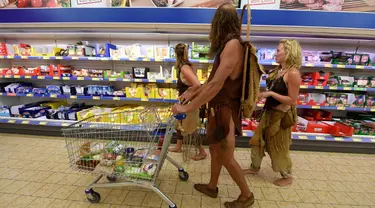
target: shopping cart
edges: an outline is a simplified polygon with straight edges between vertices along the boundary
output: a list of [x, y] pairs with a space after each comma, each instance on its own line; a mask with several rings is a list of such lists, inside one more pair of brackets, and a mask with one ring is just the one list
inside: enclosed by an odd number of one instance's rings
[[[94, 187], [105, 187], [136, 186], [151, 189], [162, 198], [171, 207], [176, 208], [177, 206], [164, 194], [156, 187], [155, 182], [161, 170], [166, 159], [178, 169], [179, 177], [182, 181], [187, 181], [189, 177], [188, 173], [175, 161], [167, 155], [168, 146], [170, 145], [176, 118], [170, 115], [169, 110], [162, 110], [154, 108], [147, 108], [147, 109], [135, 111], [125, 111], [113, 113], [97, 115], [88, 118], [73, 124], [62, 130], [65, 137], [70, 166], [75, 170], [82, 172], [99, 175], [87, 188], [85, 192], [88, 201], [92, 203], [98, 203], [101, 195], [93, 190]], [[109, 183], [97, 183], [104, 176], [108, 178]], [[117, 179], [123, 179], [125, 182], [116, 182]]]

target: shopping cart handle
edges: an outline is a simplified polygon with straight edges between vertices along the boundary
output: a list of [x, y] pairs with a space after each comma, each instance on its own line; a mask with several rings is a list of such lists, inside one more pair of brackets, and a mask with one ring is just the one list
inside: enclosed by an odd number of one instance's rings
[[187, 117], [186, 113], [180, 113], [173, 116], [178, 120], [182, 120], [186, 118]]

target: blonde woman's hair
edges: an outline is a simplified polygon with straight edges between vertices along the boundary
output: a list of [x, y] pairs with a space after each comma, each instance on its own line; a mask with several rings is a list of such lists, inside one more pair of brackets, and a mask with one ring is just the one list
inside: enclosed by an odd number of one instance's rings
[[[300, 44], [297, 40], [291, 39], [283, 39], [281, 40], [280, 40], [279, 44], [283, 44], [285, 52], [285, 57], [286, 63], [284, 67], [285, 71], [287, 72], [293, 68], [295, 68], [298, 70], [301, 68], [302, 64], [302, 50]], [[273, 72], [271, 72], [270, 78], [273, 79], [277, 77], [278, 72], [281, 68], [280, 64]]]

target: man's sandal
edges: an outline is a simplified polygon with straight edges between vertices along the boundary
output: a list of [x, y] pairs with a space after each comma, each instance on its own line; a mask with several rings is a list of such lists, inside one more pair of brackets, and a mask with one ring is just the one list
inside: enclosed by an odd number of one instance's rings
[[196, 190], [212, 198], [217, 198], [218, 196], [218, 189], [217, 187], [214, 191], [214, 189], [209, 188], [207, 184], [195, 184], [194, 187]]
[[226, 208], [247, 208], [254, 204], [255, 200], [254, 198], [254, 194], [252, 194], [252, 196], [245, 200], [246, 201], [240, 200], [238, 197], [238, 199], [231, 202], [225, 202], [224, 204]]

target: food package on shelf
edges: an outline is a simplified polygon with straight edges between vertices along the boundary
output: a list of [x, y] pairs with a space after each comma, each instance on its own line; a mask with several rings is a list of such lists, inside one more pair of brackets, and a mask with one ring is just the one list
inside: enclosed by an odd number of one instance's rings
[[365, 103], [366, 107], [370, 107], [371, 108], [375, 107], [375, 96], [370, 96], [372, 95], [368, 96], [366, 100], [366, 105]]
[[171, 95], [170, 99], [175, 99], [176, 101], [179, 97], [179, 91], [176, 89], [171, 89]]
[[54, 51], [54, 47], [53, 46], [37, 45], [39, 46], [34, 46], [35, 56], [53, 56], [55, 55]]
[[135, 83], [131, 83], [130, 86], [131, 87], [126, 87], [125, 89], [126, 93], [126, 97], [131, 98], [142, 98], [143, 90], [143, 86]]
[[[59, 64], [58, 63], [57, 69], [58, 71], [57, 76], [67, 77], [71, 77], [72, 75], [73, 68], [70, 66], [66, 66]], [[56, 74], [52, 75], [55, 76], [56, 76]]]
[[302, 117], [310, 121], [328, 121], [332, 120], [332, 112], [331, 112], [320, 110], [302, 109]]
[[255, 119], [251, 119], [245, 118], [247, 119], [242, 119], [242, 129], [245, 130], [251, 131], [255, 131], [258, 125], [258, 123]]
[[338, 86], [341, 87], [353, 87], [354, 83], [354, 77], [348, 76], [338, 76]]
[[132, 44], [134, 45], [125, 46], [124, 49], [124, 57], [131, 58], [137, 58], [142, 56], [141, 53], [141, 45], [139, 44]]
[[191, 58], [193, 59], [197, 59], [208, 60], [209, 58], [209, 54], [210, 46], [208, 45], [203, 45], [197, 44], [193, 42], [192, 45], [191, 54]]
[[264, 48], [266, 49], [259, 49], [257, 53], [258, 54], [258, 58], [260, 62], [270, 62], [268, 63], [275, 62], [276, 60], [276, 49], [268, 49]]
[[157, 87], [155, 84], [146, 84], [142, 86], [142, 92], [141, 99], [146, 99], [144, 100], [153, 99], [156, 97], [155, 95]]
[[105, 70], [104, 73], [104, 78], [124, 78], [125, 71], [124, 73], [124, 71], [118, 72], [111, 70]]
[[355, 101], [351, 104], [349, 105], [352, 107], [365, 107], [366, 103], [366, 98], [367, 96], [363, 94], [356, 94], [354, 95], [355, 97]]
[[88, 75], [89, 77], [104, 78], [104, 72], [107, 70], [97, 69], [89, 69], [88, 71]]
[[39, 118], [44, 117], [42, 118], [47, 119], [46, 115], [48, 114], [48, 110], [52, 108], [48, 106], [35, 106], [33, 107], [25, 108], [21, 108], [19, 111], [20, 116], [23, 118]]
[[23, 87], [31, 87], [31, 84], [29, 83], [13, 83], [11, 84], [10, 84], [4, 87], [5, 92], [8, 93], [17, 93], [18, 88]]
[[369, 54], [348, 54], [350, 57], [347, 64], [352, 65], [366, 65], [366, 66], [370, 64], [371, 62], [371, 60]]
[[112, 86], [100, 85], [88, 85], [85, 89], [85, 93], [86, 95], [95, 96], [112, 96], [114, 91], [114, 90]]
[[18, 45], [13, 45], [14, 55], [17, 56], [35, 56], [35, 51], [34, 47], [30, 46], [32, 45], [22, 43]]
[[325, 105], [326, 103], [326, 96], [325, 94], [315, 93], [300, 93], [298, 98], [297, 103], [299, 105], [306, 105], [317, 106]]
[[58, 101], [54, 102], [49, 102], [41, 104], [41, 106], [47, 107], [51, 107], [50, 108], [55, 110], [56, 109], [60, 108], [61, 106], [65, 106], [68, 104], [64, 101]]
[[96, 57], [111, 57], [111, 52], [112, 50], [115, 51], [117, 50], [117, 46], [109, 43], [101, 44], [96, 43], [95, 46], [95, 51]]
[[8, 54], [7, 45], [4, 43], [0, 42], [0, 56], [7, 56]]
[[157, 92], [156, 93], [155, 98], [160, 99], [171, 99], [171, 89], [169, 88], [157, 88]]
[[58, 72], [53, 70], [57, 70], [57, 67], [55, 67], [52, 65], [41, 65], [39, 66], [38, 67], [38, 72], [40, 76], [54, 76], [55, 72], [57, 74]]
[[148, 78], [147, 75], [150, 70], [148, 69], [150, 68], [144, 67], [134, 67], [132, 68], [133, 78], [138, 79], [146, 79]]
[[321, 86], [326, 86], [329, 78], [330, 77], [330, 73], [329, 72], [325, 72], [321, 71], [322, 72], [314, 72], [304, 73], [302, 76], [301, 84], [304, 85]]
[[73, 69], [72, 72], [72, 76], [79, 77], [89, 77], [89, 70], [87, 69]]
[[302, 54], [303, 52], [302, 62], [305, 63], [319, 63], [320, 61], [320, 59], [319, 52], [313, 51], [303, 51]]
[[356, 96], [352, 93], [339, 93], [337, 98], [338, 100], [337, 99], [337, 104], [334, 106], [341, 107], [346, 107], [352, 105], [356, 100]]
[[354, 87], [363, 88], [372, 87], [371, 85], [371, 81], [369, 81], [373, 78], [372, 77], [358, 76], [360, 77], [355, 77], [354, 83], [353, 85]]
[[23, 71], [21, 75], [26, 76], [36, 76], [40, 75], [40, 71], [39, 67], [34, 67], [36, 68], [23, 68]]
[[331, 56], [332, 58], [331, 63], [334, 64], [346, 65], [348, 64], [350, 59], [352, 56], [351, 54], [347, 54], [344, 52], [340, 52], [330, 51]]
[[154, 58], [159, 60], [162, 59], [168, 59], [170, 56], [169, 52], [169, 47], [167, 46], [154, 46], [154, 51], [155, 53]]
[[17, 88], [16, 91], [17, 94], [26, 94], [31, 93], [33, 92], [33, 88], [30, 86], [21, 86]]
[[0, 106], [0, 117], [11, 117], [10, 110], [7, 106]]

